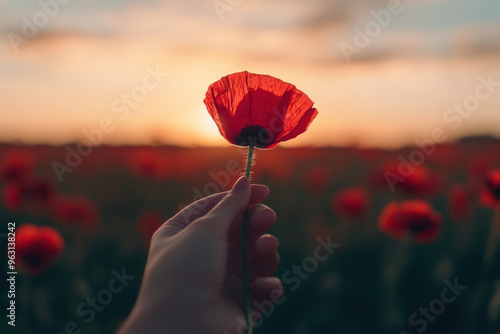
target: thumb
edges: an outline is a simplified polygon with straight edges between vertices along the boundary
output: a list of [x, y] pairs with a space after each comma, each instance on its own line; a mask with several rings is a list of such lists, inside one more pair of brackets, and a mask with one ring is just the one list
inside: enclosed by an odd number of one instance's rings
[[242, 176], [236, 181], [231, 190], [204, 218], [204, 224], [210, 225], [211, 228], [215, 228], [220, 232], [226, 234], [233, 221], [243, 213], [249, 204], [251, 192], [251, 186], [249, 180], [245, 177]]

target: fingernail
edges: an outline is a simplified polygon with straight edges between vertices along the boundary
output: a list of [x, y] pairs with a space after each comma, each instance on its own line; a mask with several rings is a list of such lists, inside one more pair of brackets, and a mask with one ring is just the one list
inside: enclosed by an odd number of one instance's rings
[[257, 207], [257, 208], [255, 212], [268, 212], [274, 215], [276, 215], [274, 211], [270, 208], [266, 206], [261, 206]]
[[236, 193], [242, 193], [247, 190], [246, 189], [250, 187], [250, 185], [249, 181], [246, 177], [242, 176], [236, 181], [231, 191], [231, 192]]

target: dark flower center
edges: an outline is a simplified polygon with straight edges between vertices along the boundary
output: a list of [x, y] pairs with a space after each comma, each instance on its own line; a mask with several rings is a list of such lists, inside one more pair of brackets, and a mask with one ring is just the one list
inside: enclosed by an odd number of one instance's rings
[[36, 266], [40, 265], [43, 262], [42, 255], [33, 251], [26, 254], [22, 257], [24, 263], [28, 266]]
[[500, 199], [500, 183], [496, 184], [490, 179], [487, 182], [487, 186], [489, 190], [494, 197], [498, 199]]
[[418, 217], [411, 217], [408, 222], [408, 228], [412, 234], [418, 234], [435, 228], [435, 224], [433, 222], [430, 217], [420, 216], [416, 216]]
[[242, 129], [240, 133], [238, 134], [234, 140], [235, 144], [239, 146], [248, 146], [252, 145], [258, 148], [263, 148], [270, 145], [273, 139], [272, 134], [268, 129], [257, 125], [248, 125]]

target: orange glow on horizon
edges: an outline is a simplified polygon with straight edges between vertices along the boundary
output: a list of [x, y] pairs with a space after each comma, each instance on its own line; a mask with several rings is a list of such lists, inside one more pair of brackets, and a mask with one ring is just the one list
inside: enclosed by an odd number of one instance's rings
[[[398, 147], [428, 136], [434, 127], [444, 126], [450, 141], [466, 134], [489, 134], [500, 136], [500, 130], [490, 125], [500, 123], [500, 90], [496, 91], [457, 129], [450, 128], [443, 118], [445, 111], [474, 93], [480, 75], [500, 79], [497, 42], [498, 22], [474, 22], [438, 32], [410, 27], [404, 28], [403, 16], [374, 39], [370, 46], [362, 49], [356, 61], [346, 62], [338, 47], [341, 42], [353, 40], [353, 27], [361, 24], [353, 19], [345, 21], [319, 22], [300, 21], [306, 16], [324, 12], [326, 3], [307, 6], [298, 3], [285, 9], [258, 2], [228, 13], [227, 21], [221, 22], [211, 6], [202, 6], [197, 13], [189, 4], [131, 5], [116, 11], [100, 8], [95, 16], [96, 26], [109, 33], [59, 29], [57, 24], [70, 24], [64, 13], [54, 20], [53, 30], [44, 31], [21, 46], [17, 54], [4, 45], [6, 52], [0, 52], [0, 90], [3, 94], [0, 103], [0, 142], [13, 142], [60, 144], [84, 139], [83, 131], [98, 128], [102, 119], [109, 119], [115, 128], [103, 137], [104, 144], [134, 144], [163, 143], [198, 146], [227, 146], [203, 106], [204, 93], [211, 83], [228, 74], [245, 70], [256, 73], [272, 75], [295, 85], [314, 101], [319, 114], [308, 131], [284, 146], [311, 146], [346, 145]], [[141, 90], [149, 69], [168, 73], [154, 89]], [[454, 5], [430, 1], [426, 6], [450, 6]], [[127, 96], [137, 96], [137, 100], [126, 102]], [[116, 99], [122, 111], [116, 112]], [[485, 40], [477, 41], [474, 36], [481, 36]], [[407, 14], [412, 15], [413, 6]]]

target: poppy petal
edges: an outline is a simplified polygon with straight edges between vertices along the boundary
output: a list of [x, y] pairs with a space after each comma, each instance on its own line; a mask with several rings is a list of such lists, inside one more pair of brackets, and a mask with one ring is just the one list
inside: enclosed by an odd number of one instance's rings
[[226, 76], [210, 85], [204, 101], [208, 111], [216, 123], [222, 136], [232, 144], [242, 146], [253, 145], [260, 148], [274, 148], [279, 142], [294, 138], [304, 132], [317, 114], [317, 110], [312, 107], [313, 103], [306, 95], [291, 84], [270, 76], [255, 74], [246, 71]]

